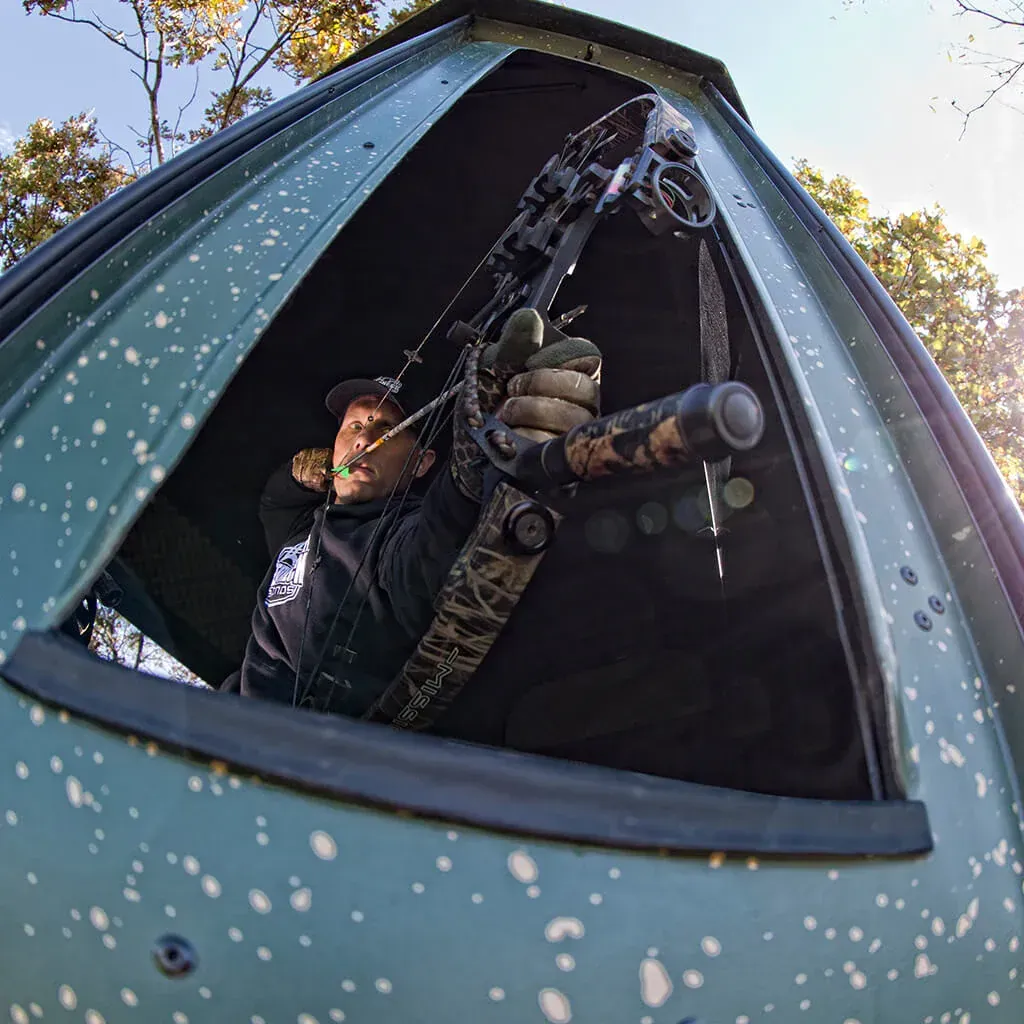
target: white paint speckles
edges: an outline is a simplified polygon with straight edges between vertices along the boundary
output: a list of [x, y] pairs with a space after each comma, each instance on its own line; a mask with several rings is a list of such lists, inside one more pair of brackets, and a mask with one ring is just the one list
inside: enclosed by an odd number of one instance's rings
[[418, 894], [422, 894], [425, 890], [425, 886], [421, 882], [416, 882], [411, 885], [411, 889], [413, 893]]
[[88, 1009], [85, 1014], [85, 1024], [106, 1024], [105, 1019], [101, 1013], [93, 1009]]
[[538, 898], [541, 894], [541, 890], [539, 886], [535, 885], [531, 885], [526, 889], [526, 893], [529, 898], [534, 899]]
[[265, 832], [257, 832], [256, 839], [257, 843], [262, 846], [267, 846], [270, 841], [269, 835]]
[[662, 1006], [673, 992], [674, 987], [670, 977], [663, 964], [655, 959], [646, 959], [641, 962], [639, 974], [642, 1001], [648, 1006], [654, 1008]]
[[238, 943], [243, 941], [244, 936], [242, 931], [236, 927], [230, 927], [228, 931], [229, 938], [234, 942]]
[[893, 968], [887, 972], [887, 976], [888, 980], [893, 981], [897, 980], [899, 976], [899, 971]]
[[852, 988], [859, 990], [864, 989], [867, 984], [867, 980], [866, 975], [861, 971], [855, 970], [849, 974], [849, 982]]
[[266, 962], [272, 960], [272, 952], [267, 946], [259, 946], [256, 951], [257, 957], [262, 961]]
[[94, 927], [100, 931], [106, 931], [109, 927], [110, 922], [108, 916], [104, 910], [97, 906], [93, 906], [89, 912], [89, 918]]
[[817, 920], [813, 916], [809, 915], [804, 918], [803, 923], [806, 930], [811, 931], [815, 930], [817, 927]]
[[914, 965], [914, 974], [915, 978], [922, 979], [936, 973], [937, 969], [925, 953], [920, 953], [915, 956]]
[[337, 854], [337, 844], [331, 835], [324, 831], [317, 830], [311, 833], [310, 838], [310, 845], [315, 855], [322, 860], [330, 861], [336, 858]]
[[992, 852], [992, 859], [999, 867], [1005, 867], [1007, 861], [1008, 843], [1004, 837], [997, 845]]
[[390, 994], [393, 990], [393, 984], [388, 978], [378, 978], [375, 982], [375, 988], [382, 994]]
[[208, 874], [203, 876], [201, 883], [202, 888], [205, 894], [211, 898], [217, 898], [221, 895], [222, 889], [221, 885], [216, 877]]
[[574, 917], [555, 917], [545, 927], [545, 936], [548, 942], [562, 942], [565, 938], [580, 939], [585, 935], [585, 928], [581, 921]]
[[556, 966], [561, 970], [565, 972], [572, 971], [575, 967], [575, 959], [569, 953], [560, 953], [555, 957]]
[[505, 996], [504, 990], [498, 987], [492, 987], [489, 991], [488, 995], [491, 1000], [497, 1002], [504, 1000]]
[[450, 857], [444, 856], [439, 856], [436, 860], [436, 866], [439, 871], [444, 872], [452, 871], [453, 863]]
[[73, 988], [68, 985], [64, 984], [58, 987], [58, 999], [62, 1007], [69, 1011], [73, 1010], [77, 1008], [77, 996]]
[[42, 707], [38, 705], [33, 705], [30, 710], [29, 715], [31, 723], [35, 726], [41, 726], [45, 721], [45, 713]]
[[876, 905], [881, 908], [888, 906], [889, 898], [887, 894], [883, 893], [878, 893], [875, 899]]
[[471, 896], [471, 901], [475, 904], [481, 904], [484, 900], [483, 894], [477, 893], [473, 893]]
[[712, 936], [704, 936], [701, 941], [701, 948], [705, 955], [712, 958], [720, 955], [722, 948], [720, 941], [716, 938]]
[[249, 902], [253, 909], [262, 914], [270, 913], [272, 905], [270, 900], [262, 890], [256, 889], [251, 889], [248, 895]]
[[919, 935], [915, 937], [914, 943], [916, 948], [920, 950], [926, 949], [928, 945], [928, 939], [923, 935]]
[[1012, 913], [1015, 909], [1015, 904], [1013, 900], [1009, 897], [1005, 897], [1002, 902], [1003, 907], [1008, 913]]
[[538, 1000], [541, 1011], [551, 1024], [567, 1024], [572, 1018], [571, 1007], [568, 998], [558, 990], [553, 988], [546, 988], [541, 990], [538, 996]]
[[839, 876], [839, 871], [835, 869], [831, 869], [827, 872], [827, 876], [830, 881], [834, 881], [838, 880]]
[[212, 995], [211, 991], [208, 987], [204, 986], [200, 986], [198, 990], [200, 997], [206, 999], [210, 999]]
[[986, 997], [989, 1004], [994, 1007], [1000, 1004], [1000, 997], [998, 992], [994, 991], [990, 991]]
[[22, 761], [17, 761], [15, 767], [15, 772], [18, 778], [22, 780], [25, 780], [29, 778], [30, 772], [28, 766]]
[[29, 1024], [30, 1019], [28, 1013], [18, 1004], [11, 1004], [9, 1013], [12, 1024]]
[[182, 864], [185, 872], [193, 876], [198, 875], [201, 869], [200, 863], [197, 858], [191, 855], [187, 855], [182, 859]]
[[351, 993], [356, 991], [356, 986], [354, 982], [350, 979], [344, 979], [341, 984], [342, 989], [346, 992]]
[[942, 936], [945, 932], [945, 925], [943, 919], [937, 916], [932, 921], [931, 930], [935, 936]]
[[187, 1015], [180, 1011], [176, 1011], [172, 1016], [173, 1024], [189, 1024], [189, 1019]]
[[1008, 948], [1010, 952], [1016, 953], [1020, 947], [1020, 941], [1017, 936], [1013, 936], [1009, 941]]
[[312, 901], [312, 896], [311, 889], [307, 888], [301, 888], [293, 892], [290, 897], [290, 904], [294, 910], [301, 912], [305, 912], [310, 909]]
[[853, 942], [861, 942], [864, 937], [863, 930], [856, 926], [852, 926], [848, 931], [849, 939]]
[[162, 329], [166, 327], [170, 321], [170, 319], [164, 311], [159, 311], [154, 317], [153, 323], [155, 327]]
[[799, 986], [803, 985], [808, 981], [808, 976], [804, 973], [798, 973], [794, 979], [795, 983]]
[[50, 760], [50, 765], [51, 771], [55, 774], [60, 774], [63, 770], [63, 763], [60, 757], [53, 755]]
[[176, 918], [176, 910], [173, 906], [168, 904], [164, 906], [164, 914], [170, 918]]
[[810, 1000], [805, 999], [799, 1004], [799, 1008], [803, 1011], [805, 1011], [810, 1008], [811, 1004]]
[[360, 923], [364, 921], [365, 917], [364, 913], [359, 910], [353, 910], [350, 915], [352, 921], [356, 923]]
[[868, 952], [872, 954], [876, 953], [881, 947], [882, 943], [880, 939], [876, 938], [868, 945]]
[[984, 947], [987, 952], [994, 952], [997, 947], [996, 941], [991, 938], [985, 939]]
[[140, 361], [140, 357], [138, 351], [132, 346], [130, 346], [125, 349], [124, 357], [126, 362], [132, 365], [138, 365]]
[[976, 793], [978, 798], [984, 798], [987, 793], [988, 784], [984, 774], [980, 772], [976, 772], [974, 776], [976, 787]]
[[704, 983], [703, 973], [695, 969], [689, 969], [683, 972], [682, 980], [685, 986], [692, 989], [696, 989], [702, 987]]
[[508, 870], [518, 881], [524, 884], [529, 884], [535, 882], [539, 876], [539, 870], [535, 860], [524, 850], [518, 849], [509, 854], [507, 861]]
[[65, 787], [68, 800], [72, 807], [79, 808], [83, 805], [84, 790], [79, 780], [73, 776], [69, 776], [66, 781]]
[[181, 416], [180, 421], [181, 428], [188, 430], [193, 429], [196, 423], [195, 416], [191, 413], [186, 413]]

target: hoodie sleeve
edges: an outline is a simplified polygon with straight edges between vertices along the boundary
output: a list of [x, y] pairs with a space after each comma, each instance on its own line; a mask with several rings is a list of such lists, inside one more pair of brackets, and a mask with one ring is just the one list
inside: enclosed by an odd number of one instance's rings
[[325, 500], [324, 493], [309, 489], [295, 481], [291, 472], [291, 459], [276, 470], [267, 481], [259, 502], [259, 517], [263, 527], [269, 554], [274, 558], [289, 538], [312, 525], [314, 512]]
[[477, 520], [480, 510], [479, 504], [466, 497], [458, 490], [446, 463], [428, 489], [422, 504], [415, 512], [403, 517], [389, 530], [381, 549], [377, 570], [378, 583], [388, 595], [396, 619], [410, 635], [419, 638], [429, 625], [433, 615], [433, 603], [445, 580], [450, 569]]

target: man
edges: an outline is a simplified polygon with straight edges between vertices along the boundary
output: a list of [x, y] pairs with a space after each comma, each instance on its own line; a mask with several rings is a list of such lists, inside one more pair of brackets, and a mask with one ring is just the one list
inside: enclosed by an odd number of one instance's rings
[[[479, 514], [485, 460], [466, 434], [461, 415], [456, 412], [452, 456], [422, 498], [408, 492], [409, 485], [429, 471], [437, 456], [408, 428], [354, 464], [347, 475], [332, 472], [416, 410], [404, 407], [395, 381], [381, 378], [344, 381], [331, 390], [325, 402], [339, 424], [332, 448], [304, 449], [269, 479], [259, 506], [269, 549], [278, 553], [260, 588], [240, 677], [241, 694], [358, 717], [367, 710], [393, 679], [432, 620], [434, 599]], [[586, 339], [571, 339], [541, 348], [543, 326], [535, 310], [521, 310], [510, 318], [498, 342], [484, 352], [479, 373], [484, 406], [534, 439], [555, 436], [593, 417], [597, 409], [600, 352]]]

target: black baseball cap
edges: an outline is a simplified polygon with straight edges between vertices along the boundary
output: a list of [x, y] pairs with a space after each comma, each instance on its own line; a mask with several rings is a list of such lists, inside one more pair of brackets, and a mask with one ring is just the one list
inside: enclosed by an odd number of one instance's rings
[[374, 379], [355, 378], [343, 381], [334, 386], [327, 395], [325, 402], [327, 408], [340, 423], [343, 419], [350, 404], [357, 399], [367, 397], [387, 399], [398, 407], [403, 416], [408, 415], [402, 402], [398, 397], [403, 388], [403, 382], [390, 377], [378, 377]]

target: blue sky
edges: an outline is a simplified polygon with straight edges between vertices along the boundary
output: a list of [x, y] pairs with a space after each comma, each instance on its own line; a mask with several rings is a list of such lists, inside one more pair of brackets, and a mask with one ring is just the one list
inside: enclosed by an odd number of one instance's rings
[[[1006, 99], [1021, 109], [992, 104], [974, 118], [961, 141], [961, 116], [950, 106], [953, 97], [968, 105], [982, 96], [987, 78], [980, 70], [948, 60], [947, 51], [974, 32], [977, 44], [993, 49], [999, 41], [983, 24], [954, 16], [954, 0], [789, 0], [784, 4], [755, 0], [720, 0], [713, 4], [680, 0], [573, 0], [568, 5], [634, 26], [716, 56], [727, 63], [759, 134], [785, 162], [803, 155], [829, 173], [843, 172], [854, 179], [880, 211], [897, 212], [939, 202], [955, 230], [984, 239], [1003, 286], [1024, 286], [1024, 217], [1019, 187], [1024, 156], [1024, 94]], [[125, 124], [141, 125], [144, 115], [139, 88], [110, 46], [84, 29], [24, 15], [18, 0], [1, 0], [0, 35], [5, 44], [0, 73], [0, 146], [40, 115], [58, 120], [81, 110], [94, 110], [108, 135], [130, 140]], [[79, 9], [111, 10], [116, 0], [79, 0]], [[181, 83], [178, 96], [191, 92], [192, 80]]]

